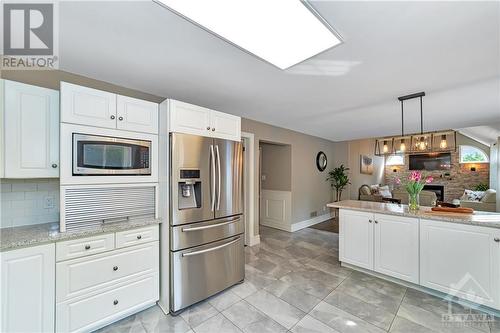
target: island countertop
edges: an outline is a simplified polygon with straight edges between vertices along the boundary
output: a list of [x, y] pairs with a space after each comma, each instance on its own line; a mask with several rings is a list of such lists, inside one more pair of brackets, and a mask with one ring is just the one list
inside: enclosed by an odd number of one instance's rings
[[417, 213], [410, 212], [407, 205], [388, 203], [352, 200], [345, 200], [327, 204], [327, 207], [376, 213], [425, 219], [437, 220], [441, 221], [471, 225], [475, 225], [494, 228], [500, 228], [500, 213], [485, 212], [481, 211], [476, 211], [472, 214], [464, 214], [450, 213], [452, 214], [435, 213], [431, 211], [431, 207], [420, 207], [420, 209]]
[[68, 231], [63, 233], [59, 232], [59, 223], [50, 223], [4, 228], [0, 229], [0, 252], [20, 248], [73, 239], [88, 237], [100, 234], [110, 233], [144, 227], [161, 223], [161, 219], [147, 218], [129, 219], [124, 222], [117, 222], [106, 224], [83, 230]]

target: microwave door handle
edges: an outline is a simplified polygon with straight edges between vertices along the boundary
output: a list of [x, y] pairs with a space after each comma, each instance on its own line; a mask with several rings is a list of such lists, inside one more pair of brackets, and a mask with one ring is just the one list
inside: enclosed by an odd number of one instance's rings
[[220, 208], [221, 187], [221, 170], [220, 157], [219, 148], [217, 144], [216, 146], [217, 163], [218, 177], [218, 182], [217, 201], [217, 208], [215, 209], [219, 210]]
[[213, 145], [210, 145], [210, 151], [211, 171], [210, 183], [211, 189], [211, 211], [214, 211], [215, 207], [215, 162], [214, 149]]

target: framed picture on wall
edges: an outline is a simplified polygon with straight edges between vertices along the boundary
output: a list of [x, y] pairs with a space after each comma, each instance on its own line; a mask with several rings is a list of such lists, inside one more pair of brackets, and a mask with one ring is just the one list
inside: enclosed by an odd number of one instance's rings
[[360, 155], [360, 173], [363, 174], [372, 175], [373, 173], [373, 158], [365, 155]]

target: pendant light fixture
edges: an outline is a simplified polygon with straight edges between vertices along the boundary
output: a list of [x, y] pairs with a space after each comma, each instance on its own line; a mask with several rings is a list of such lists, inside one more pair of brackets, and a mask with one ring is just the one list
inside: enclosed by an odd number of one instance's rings
[[[380, 156], [385, 156], [393, 154], [416, 154], [436, 152], [435, 153], [456, 151], [456, 133], [453, 129], [439, 132], [430, 132], [424, 133], [423, 114], [423, 98], [426, 92], [419, 92], [413, 94], [397, 97], [401, 104], [401, 137], [388, 137], [375, 140], [375, 155]], [[404, 127], [404, 100], [419, 98], [420, 106], [420, 133], [405, 136]]]

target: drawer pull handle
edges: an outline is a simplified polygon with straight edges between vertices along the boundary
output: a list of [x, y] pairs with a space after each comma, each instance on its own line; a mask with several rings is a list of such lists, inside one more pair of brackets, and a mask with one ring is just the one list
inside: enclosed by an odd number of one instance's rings
[[118, 300], [114, 300], [113, 303], [115, 305], [117, 305], [119, 303]]
[[207, 130], [210, 130], [211, 129], [209, 125], [207, 128]]
[[495, 243], [496, 242], [500, 242], [500, 238], [494, 238]]
[[141, 235], [137, 235], [137, 239], [139, 240], [143, 237]]
[[368, 223], [372, 223], [372, 220], [371, 219], [367, 220], [370, 222]]
[[212, 128], [212, 131], [215, 131], [215, 128]]
[[209, 252], [213, 251], [226, 247], [235, 243], [239, 241], [241, 239], [239, 238], [224, 244], [210, 248], [198, 251], [193, 252], [183, 253], [182, 256], [185, 257], [193, 256]]
[[111, 120], [114, 120], [115, 118], [114, 114], [113, 116], [112, 114], [110, 117]]
[[377, 224], [378, 224], [378, 221], [376, 220], [373, 221]]
[[202, 230], [219, 227], [234, 223], [240, 220], [240, 217], [237, 217], [225, 222], [199, 227], [181, 228], [182, 233], [183, 232], [196, 231]]
[[113, 271], [117, 271], [118, 270], [118, 266], [114, 266], [113, 269]]
[[90, 245], [85, 245], [85, 250], [89, 250], [91, 247]]
[[124, 118], [120, 116], [118, 119], [119, 121], [123, 121]]

